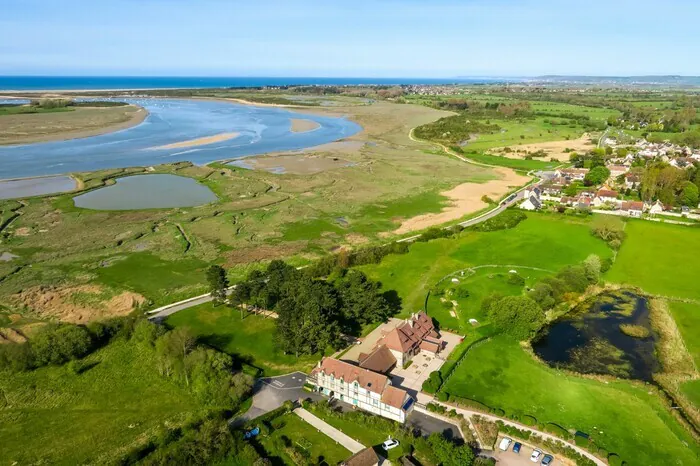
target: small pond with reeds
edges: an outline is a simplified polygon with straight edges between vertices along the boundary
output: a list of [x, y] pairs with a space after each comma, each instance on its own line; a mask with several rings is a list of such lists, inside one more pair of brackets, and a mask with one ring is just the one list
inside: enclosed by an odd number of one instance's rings
[[651, 381], [653, 373], [660, 368], [655, 352], [656, 336], [651, 328], [649, 316], [649, 304], [646, 298], [630, 291], [606, 291], [582, 303], [570, 313], [554, 322], [533, 341], [532, 347], [536, 355], [551, 366], [581, 373], [610, 375], [623, 378], [629, 378]]

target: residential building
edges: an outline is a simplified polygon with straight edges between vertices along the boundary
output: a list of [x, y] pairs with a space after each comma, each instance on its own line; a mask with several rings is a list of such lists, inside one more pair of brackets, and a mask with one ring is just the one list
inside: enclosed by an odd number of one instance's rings
[[601, 189], [597, 191], [594, 201], [595, 205], [606, 203], [616, 203], [619, 195], [617, 191], [606, 189]]
[[379, 458], [375, 451], [373, 447], [368, 447], [351, 456], [351, 457], [340, 463], [340, 466], [377, 466], [379, 463]]
[[556, 171], [558, 177], [559, 176], [565, 178], [570, 181], [583, 181], [586, 175], [589, 171], [589, 169], [583, 168], [564, 168]]
[[648, 212], [651, 214], [657, 214], [662, 213], [666, 210], [663, 204], [658, 200], [655, 202], [649, 207]]
[[360, 409], [403, 423], [413, 407], [414, 400], [405, 390], [392, 386], [391, 381], [387, 376], [354, 365], [347, 362], [331, 358], [323, 358], [307, 378], [308, 382], [316, 387], [316, 391], [326, 396], [352, 405]]
[[621, 211], [628, 215], [628, 216], [633, 217], [641, 218], [644, 208], [644, 203], [640, 201], [638, 202], [623, 202], [621, 206]]
[[539, 198], [533, 195], [531, 195], [524, 200], [520, 205], [520, 208], [529, 211], [538, 210], [543, 206]]
[[641, 175], [640, 175], [636, 173], [627, 173], [625, 176], [625, 187], [629, 189], [632, 189], [638, 187], [641, 181]]
[[384, 335], [379, 341], [377, 346], [386, 346], [390, 351], [396, 360], [396, 364], [401, 367], [421, 351], [437, 354], [444, 348], [445, 344], [439, 337], [439, 335], [433, 324], [432, 319], [424, 312], [422, 311], [416, 314], [412, 314], [410, 318]]
[[624, 165], [609, 165], [607, 168], [609, 169], [611, 174], [610, 177], [614, 179], [621, 175], [623, 175], [629, 171], [629, 167]]

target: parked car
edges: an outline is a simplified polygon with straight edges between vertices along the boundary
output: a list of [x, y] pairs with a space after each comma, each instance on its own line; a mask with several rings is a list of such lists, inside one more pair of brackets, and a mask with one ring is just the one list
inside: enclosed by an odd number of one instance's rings
[[530, 459], [532, 462], [536, 463], [538, 462], [541, 455], [542, 455], [542, 451], [538, 449], [535, 449], [532, 453]]
[[394, 439], [389, 439], [382, 444], [382, 448], [386, 451], [387, 451], [396, 447], [399, 446], [400, 442], [398, 440]]
[[504, 437], [501, 441], [499, 445], [499, 448], [503, 451], [507, 451], [509, 447], [513, 440], [507, 437]]
[[551, 455], [548, 454], [543, 457], [541, 464], [546, 466], [552, 463], [553, 459], [554, 459], [552, 455]]
[[521, 449], [522, 446], [521, 443], [517, 442], [515, 442], [513, 448], [513, 452], [515, 453], [519, 453]]

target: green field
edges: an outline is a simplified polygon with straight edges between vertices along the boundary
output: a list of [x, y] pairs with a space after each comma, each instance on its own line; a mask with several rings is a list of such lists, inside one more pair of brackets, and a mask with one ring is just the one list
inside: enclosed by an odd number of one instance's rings
[[531, 160], [510, 158], [502, 156], [478, 153], [465, 153], [464, 156], [465, 157], [476, 162], [492, 165], [506, 167], [521, 171], [540, 170], [550, 170], [562, 164], [562, 162], [552, 162], [544, 158], [538, 160], [536, 159]]
[[452, 394], [473, 399], [492, 407], [505, 410], [507, 414], [532, 415], [541, 423], [554, 422], [568, 429], [575, 429], [589, 434], [596, 444], [621, 456], [627, 463], [636, 465], [669, 464], [687, 465], [698, 464], [699, 448], [692, 438], [671, 415], [658, 396], [648, 392], [648, 388], [623, 381], [605, 383], [564, 374], [536, 361], [516, 343], [497, 336], [488, 342], [472, 348], [446, 385], [445, 390]]
[[260, 443], [264, 448], [269, 458], [273, 460], [274, 465], [278, 460], [287, 465], [293, 466], [297, 464], [283, 451], [276, 446], [283, 436], [288, 438], [293, 444], [307, 451], [310, 459], [313, 463], [324, 461], [330, 465], [335, 465], [351, 456], [351, 452], [342, 446], [338, 444], [293, 413], [289, 413], [272, 420], [273, 432], [268, 436], [260, 439]]
[[[696, 304], [679, 302], [669, 302], [669, 308], [674, 319], [683, 338], [685, 345], [694, 361], [696, 366], [700, 365], [700, 336], [698, 333], [700, 329], [700, 305]], [[681, 390], [696, 407], [700, 407], [700, 380], [686, 382], [681, 384]]]
[[582, 135], [583, 129], [577, 125], [553, 125], [552, 121], [556, 118], [540, 117], [518, 121], [494, 120], [503, 130], [492, 134], [480, 134], [474, 142], [470, 142], [464, 149], [469, 150], [483, 151], [496, 147], [504, 147], [509, 146], [515, 149], [518, 144], [529, 144], [533, 143], [569, 139], [576, 139]]
[[[438, 281], [452, 273], [469, 267], [485, 265], [538, 267], [554, 272], [565, 266], [581, 262], [590, 254], [596, 254], [603, 258], [612, 255], [606, 244], [591, 235], [587, 219], [583, 218], [537, 214], [529, 214], [528, 218], [513, 229], [490, 232], [463, 231], [457, 239], [440, 239], [425, 243], [415, 243], [408, 254], [387, 256], [380, 264], [360, 267], [372, 279], [380, 281], [384, 289], [396, 291], [402, 300], [404, 315], [424, 308], [427, 293]], [[480, 283], [480, 279], [473, 286], [476, 298], [471, 306], [477, 306], [478, 296], [488, 292], [488, 283]], [[431, 306], [429, 313], [433, 315]], [[482, 276], [481, 272], [475, 279]]]
[[167, 320], [167, 325], [175, 327], [187, 327], [205, 343], [232, 355], [245, 362], [263, 370], [264, 374], [268, 376], [288, 373], [297, 370], [308, 371], [322, 356], [302, 356], [297, 358], [293, 355], [285, 355], [275, 347], [274, 337], [276, 325], [275, 319], [267, 318], [250, 314], [241, 319], [240, 311], [224, 306], [215, 307], [211, 302], [181, 311], [170, 316]]
[[134, 342], [116, 341], [87, 357], [82, 362], [88, 369], [78, 375], [71, 373], [66, 366], [41, 368], [33, 371], [13, 374], [0, 374], [0, 437], [0, 463], [9, 464], [110, 464], [133, 448], [140, 445], [164, 425], [176, 426], [188, 419], [195, 419], [205, 413], [198, 402], [186, 391], [158, 374], [154, 351]]
[[700, 230], [691, 227], [637, 220], [627, 222], [626, 231], [627, 237], [623, 243], [614, 265], [604, 278], [608, 281], [627, 284], [640, 287], [646, 292], [663, 296], [696, 299], [700, 299], [700, 288], [697, 283], [697, 277], [700, 270], [696, 258], [700, 256]]

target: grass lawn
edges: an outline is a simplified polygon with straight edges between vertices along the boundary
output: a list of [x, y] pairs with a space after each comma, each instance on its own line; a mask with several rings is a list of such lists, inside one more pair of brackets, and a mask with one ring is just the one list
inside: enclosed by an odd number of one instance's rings
[[274, 339], [276, 324], [274, 319], [253, 315], [248, 315], [241, 320], [240, 311], [224, 306], [215, 307], [212, 303], [207, 303], [184, 310], [170, 316], [167, 320], [167, 324], [174, 327], [188, 327], [204, 342], [220, 350], [236, 356], [246, 362], [263, 370], [265, 375], [269, 376], [287, 373], [297, 370], [308, 371], [320, 359], [320, 355], [314, 356], [304, 356], [297, 358], [293, 355], [285, 355], [275, 347]]
[[330, 465], [335, 465], [349, 457], [353, 454], [341, 445], [335, 442], [323, 433], [319, 431], [293, 413], [288, 413], [272, 421], [274, 431], [267, 437], [261, 438], [260, 442], [270, 457], [274, 458], [273, 462], [278, 459], [291, 466], [295, 464], [284, 451], [280, 451], [276, 448], [274, 440], [285, 436], [294, 444], [306, 449], [310, 456], [310, 460], [319, 463], [321, 459]]
[[[590, 233], [587, 219], [557, 215], [528, 214], [528, 218], [513, 229], [490, 232], [462, 232], [457, 239], [440, 239], [425, 243], [412, 244], [409, 254], [388, 256], [380, 264], [361, 267], [370, 277], [381, 282], [385, 290], [395, 290], [402, 300], [404, 315], [424, 308], [428, 290], [444, 277], [464, 268], [482, 265], [521, 266], [537, 267], [555, 272], [564, 266], [581, 262], [590, 254], [597, 254], [602, 257], [607, 257], [612, 253], [604, 242], [593, 237]], [[488, 291], [488, 284], [476, 282], [473, 287], [476, 296]], [[473, 300], [475, 306], [478, 298]]]
[[[700, 337], [698, 333], [700, 329], [700, 305], [690, 303], [674, 302], [669, 302], [669, 308], [683, 338], [685, 344], [696, 365], [700, 365]], [[700, 407], [700, 380], [693, 380], [695, 381], [686, 382], [681, 385], [681, 390], [696, 407]]]
[[116, 341], [85, 358], [84, 363], [93, 367], [78, 375], [69, 372], [66, 367], [46, 367], [30, 372], [0, 375], [0, 425], [0, 463], [7, 464], [111, 464], [132, 448], [141, 444], [166, 422], [171, 426], [183, 422], [186, 418], [201, 415], [198, 403], [189, 393], [158, 374], [154, 352], [133, 342]]
[[[458, 276], [459, 283], [454, 283], [449, 279], [440, 284], [447, 289], [466, 289], [469, 293], [469, 297], [461, 297], [446, 294], [442, 296], [431, 293], [427, 303], [427, 312], [439, 321], [442, 327], [455, 330], [473, 327], [468, 325], [469, 319], [475, 319], [481, 323], [485, 323], [487, 316], [481, 311], [481, 303], [483, 299], [493, 293], [499, 293], [505, 296], [518, 295], [522, 293], [524, 287], [520, 285], [509, 283], [510, 270], [516, 270], [525, 281], [525, 286], [531, 287], [540, 279], [549, 274], [541, 271], [514, 267], [490, 267], [477, 269], [475, 275]], [[456, 311], [457, 317], [452, 316], [449, 312], [453, 310], [451, 301], [457, 301]], [[447, 303], [441, 300], [446, 299]]]
[[607, 281], [628, 284], [642, 288], [646, 292], [665, 296], [700, 299], [700, 288], [697, 283], [700, 266], [695, 258], [700, 257], [700, 230], [691, 227], [637, 220], [627, 222], [626, 230], [627, 236], [620, 250], [614, 265], [605, 277]]
[[472, 348], [461, 365], [456, 369], [446, 386], [446, 392], [476, 400], [490, 406], [503, 409], [508, 413], [531, 414], [541, 423], [554, 422], [568, 429], [576, 429], [589, 434], [596, 443], [610, 452], [618, 453], [628, 464], [640, 465], [663, 464], [697, 464], [700, 449], [682, 427], [671, 415], [656, 395], [648, 393], [647, 389], [624, 381], [604, 383], [564, 374], [536, 361], [516, 343], [502, 337], [496, 337], [490, 341]]
[[552, 162], [544, 158], [531, 160], [510, 158], [502, 156], [477, 153], [465, 153], [464, 157], [474, 161], [487, 164], [512, 168], [516, 170], [528, 171], [533, 170], [549, 170], [562, 164], [562, 162]]

